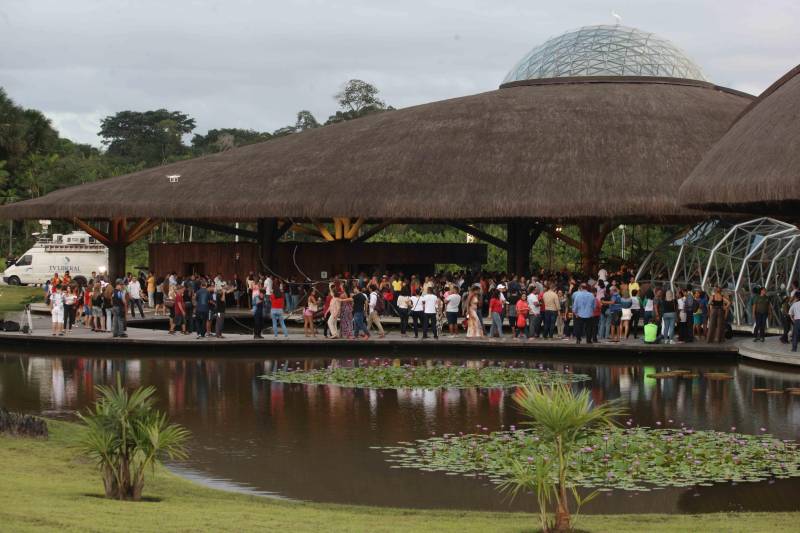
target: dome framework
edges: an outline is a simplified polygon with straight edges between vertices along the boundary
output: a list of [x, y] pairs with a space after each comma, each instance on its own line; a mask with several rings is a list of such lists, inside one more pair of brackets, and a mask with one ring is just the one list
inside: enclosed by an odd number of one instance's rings
[[636, 277], [639, 282], [668, 288], [674, 291], [690, 287], [708, 292], [718, 285], [731, 300], [734, 324], [747, 325], [750, 312], [748, 306], [753, 289], [767, 288], [776, 318], [781, 316], [780, 306], [788, 288], [800, 281], [800, 230], [794, 225], [767, 217], [763, 217], [738, 223], [719, 219], [711, 219], [673, 235], [650, 253], [641, 265]]
[[672, 43], [653, 34], [629, 27], [618, 25], [601, 25], [584, 27], [562, 34], [534, 48], [519, 61], [506, 76], [503, 83], [509, 83], [523, 80], [565, 77], [620, 76], [661, 77], [707, 81], [700, 68]]

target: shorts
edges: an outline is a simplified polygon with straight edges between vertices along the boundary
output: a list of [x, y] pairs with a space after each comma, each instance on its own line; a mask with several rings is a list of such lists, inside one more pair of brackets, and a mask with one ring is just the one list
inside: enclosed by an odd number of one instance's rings
[[163, 305], [164, 301], [164, 296], [163, 292], [156, 292], [154, 297], [155, 305]]
[[306, 317], [313, 317], [314, 313], [314, 311], [307, 307], [305, 309], [304, 307], [303, 316]]
[[52, 320], [53, 323], [63, 323], [64, 319], [64, 309], [62, 308], [56, 308], [58, 309], [53, 309], [51, 310]]
[[448, 325], [456, 325], [458, 321], [458, 312], [446, 312], [447, 321]]
[[91, 306], [87, 305], [84, 305], [83, 308], [83, 314], [86, 316], [91, 316], [92, 314], [92, 310]]
[[693, 324], [696, 325], [701, 325], [703, 324], [703, 320], [704, 318], [702, 313], [698, 313], [693, 315]]
[[101, 317], [103, 314], [102, 308], [98, 306], [93, 306], [92, 309], [92, 313], [90, 313], [94, 316]]

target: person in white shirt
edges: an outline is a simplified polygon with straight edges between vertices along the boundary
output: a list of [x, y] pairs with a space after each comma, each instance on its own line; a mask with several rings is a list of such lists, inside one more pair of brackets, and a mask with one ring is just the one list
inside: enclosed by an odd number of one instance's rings
[[602, 266], [598, 272], [598, 280], [603, 280], [601, 281], [606, 282], [608, 277], [608, 273], [606, 269]]
[[369, 313], [367, 321], [367, 329], [368, 329], [375, 325], [379, 332], [379, 337], [384, 338], [385, 334], [379, 314], [376, 309], [378, 303], [378, 299], [382, 298], [379, 293], [378, 288], [374, 285], [370, 285], [369, 306]]
[[541, 310], [539, 296], [539, 289], [534, 285], [529, 288], [529, 293], [527, 297], [527, 301], [529, 309], [529, 327], [528, 338], [539, 337], [541, 326]]
[[438, 339], [437, 323], [436, 319], [437, 315], [437, 307], [439, 300], [437, 296], [433, 293], [433, 287], [428, 287], [426, 294], [420, 298], [423, 306], [423, 339], [428, 339], [428, 329], [431, 328], [435, 339]]
[[792, 340], [792, 352], [797, 352], [798, 342], [800, 339], [800, 291], [796, 291], [794, 297], [794, 302], [790, 307], [788, 313], [793, 325]]
[[461, 297], [455, 287], [451, 287], [449, 292], [445, 297], [445, 305], [446, 303], [445, 311], [451, 338], [457, 336], [457, 325], [461, 301]]
[[63, 335], [64, 311], [64, 296], [60, 284], [50, 296], [50, 305], [52, 321], [52, 335]]
[[424, 312], [423, 314], [424, 307], [421, 295], [421, 288], [416, 288], [416, 294], [410, 297], [410, 312], [412, 319], [414, 333], [414, 337], [418, 339], [419, 326], [423, 324], [424, 316]]
[[127, 290], [131, 303], [130, 307], [132, 316], [132, 318], [135, 318], [135, 309], [138, 307], [141, 317], [144, 318], [143, 306], [141, 294], [141, 286], [137, 278], [132, 278], [127, 285]]

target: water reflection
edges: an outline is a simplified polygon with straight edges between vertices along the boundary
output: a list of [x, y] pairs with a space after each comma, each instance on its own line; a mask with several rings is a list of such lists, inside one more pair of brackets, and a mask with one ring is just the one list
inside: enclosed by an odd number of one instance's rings
[[[498, 429], [520, 422], [509, 392], [500, 389], [398, 390], [369, 390], [276, 383], [258, 379], [259, 375], [275, 369], [376, 364], [505, 364], [571, 371], [591, 375], [592, 381], [574, 386], [589, 386], [596, 402], [622, 397], [636, 422], [645, 425], [684, 423], [693, 428], [758, 433], [763, 426], [780, 438], [798, 439], [800, 424], [800, 396], [756, 394], [752, 388], [780, 389], [800, 385], [800, 373], [789, 369], [701, 360], [671, 367], [660, 361], [639, 365], [596, 365], [556, 358], [533, 361], [508, 360], [354, 359], [244, 359], [202, 358], [138, 359], [0, 355], [0, 404], [11, 409], [69, 417], [95, 400], [94, 385], [114, 383], [117, 373], [127, 385], [155, 385], [160, 407], [193, 432], [191, 460], [180, 467], [197, 475], [238, 483], [250, 490], [304, 500], [400, 506], [499, 509], [510, 508], [485, 481], [424, 472], [389, 469], [381, 453], [368, 448], [440, 434], [476, 431], [476, 426]], [[738, 486], [726, 485], [693, 489], [672, 489], [643, 493], [612, 492], [587, 507], [588, 512], [674, 512], [749, 509], [798, 510], [800, 505], [791, 495], [800, 488], [798, 479]], [[684, 367], [695, 372], [721, 371], [732, 374], [732, 381], [647, 378], [648, 373]], [[528, 508], [524, 502], [516, 502], [513, 508]]]

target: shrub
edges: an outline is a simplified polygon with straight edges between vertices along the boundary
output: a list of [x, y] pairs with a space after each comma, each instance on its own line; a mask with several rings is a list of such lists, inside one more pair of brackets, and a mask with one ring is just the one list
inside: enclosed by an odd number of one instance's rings
[[45, 420], [38, 417], [12, 412], [0, 407], [0, 433], [5, 433], [17, 436], [35, 437], [48, 438], [48, 428]]
[[116, 387], [99, 386], [95, 387], [101, 398], [84, 414], [77, 414], [88, 427], [81, 443], [84, 453], [95, 461], [101, 473], [107, 498], [137, 501], [141, 499], [147, 467], [154, 469], [157, 463], [165, 459], [183, 459], [187, 457], [184, 445], [190, 434], [185, 428], [168, 422], [167, 416], [154, 408], [154, 387], [139, 388], [129, 393], [122, 385], [118, 374]]

